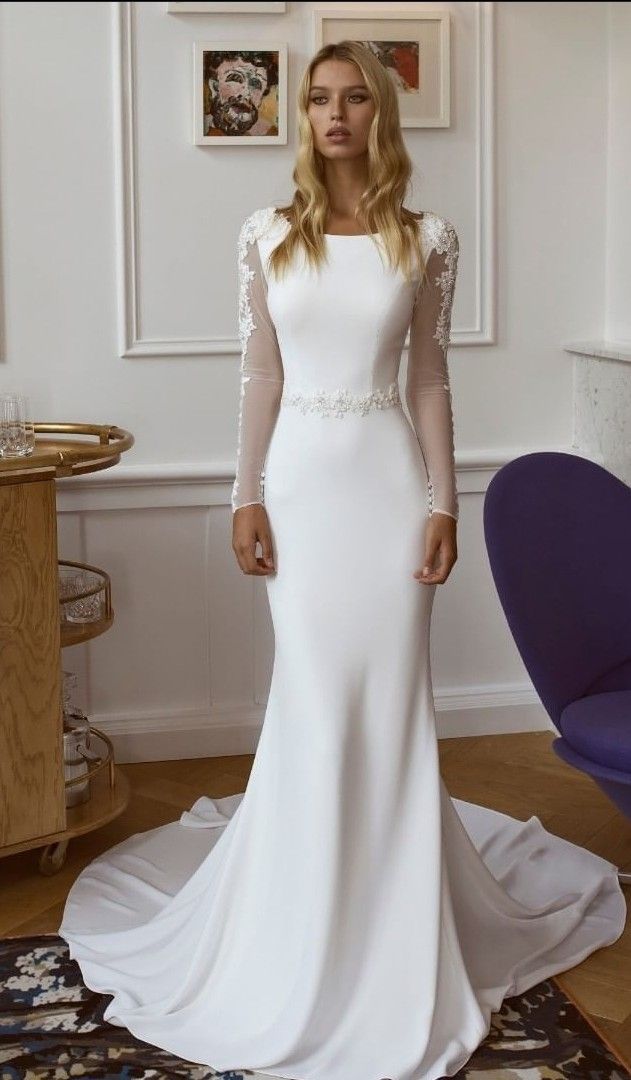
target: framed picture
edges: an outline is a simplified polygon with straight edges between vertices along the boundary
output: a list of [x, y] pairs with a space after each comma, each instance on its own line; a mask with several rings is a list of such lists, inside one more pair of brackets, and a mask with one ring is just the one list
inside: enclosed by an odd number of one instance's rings
[[286, 2], [269, 2], [269, 0], [258, 0], [258, 2], [240, 2], [236, 0], [232, 2], [194, 2], [194, 0], [168, 0], [166, 7], [168, 12], [183, 13], [284, 13], [286, 9]]
[[257, 41], [193, 42], [194, 99], [193, 140], [197, 145], [270, 145], [287, 143], [287, 45], [283, 43], [261, 43]]
[[379, 58], [388, 71], [397, 90], [401, 124], [402, 128], [450, 126], [450, 12], [446, 10], [434, 11], [417, 11], [390, 9], [378, 10], [362, 9], [358, 6], [345, 9], [314, 8], [314, 51], [327, 43], [348, 39], [361, 42]]

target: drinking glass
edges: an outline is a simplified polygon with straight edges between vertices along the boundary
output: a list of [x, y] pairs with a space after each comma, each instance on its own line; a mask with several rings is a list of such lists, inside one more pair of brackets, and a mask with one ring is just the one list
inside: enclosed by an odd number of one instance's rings
[[0, 457], [18, 457], [30, 455], [34, 451], [35, 441], [33, 423], [27, 416], [29, 412], [27, 396], [12, 392], [0, 394]]

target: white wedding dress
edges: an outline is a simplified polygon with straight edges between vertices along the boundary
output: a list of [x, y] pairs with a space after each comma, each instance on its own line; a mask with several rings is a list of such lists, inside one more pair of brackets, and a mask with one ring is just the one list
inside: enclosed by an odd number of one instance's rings
[[[624, 929], [626, 906], [614, 864], [545, 830], [534, 814], [526, 822], [450, 796], [440, 776], [429, 656], [430, 616], [436, 587], [413, 578], [423, 561], [425, 527], [432, 513], [458, 515], [447, 355], [458, 252], [456, 231], [447, 220], [427, 211], [420, 224], [430, 279], [409, 281], [380, 258], [380, 235], [326, 235], [327, 266], [316, 272], [300, 256], [285, 278], [274, 279], [265, 260], [288, 226], [272, 207], [249, 215], [239, 236], [241, 376], [237, 470], [231, 506], [265, 503], [273, 539], [275, 572], [265, 578], [275, 637], [275, 659], [265, 718], [246, 791], [226, 798], [201, 797], [176, 822], [128, 837], [83, 869], [69, 893], [60, 930], [90, 989], [112, 995], [103, 1017], [151, 1044], [218, 1070], [246, 1070], [297, 1080], [430, 1080], [457, 1073], [490, 1030], [490, 1016], [503, 1002], [615, 941]], [[399, 363], [409, 327], [409, 349], [405, 396], [412, 423], [407, 419], [398, 390]]]

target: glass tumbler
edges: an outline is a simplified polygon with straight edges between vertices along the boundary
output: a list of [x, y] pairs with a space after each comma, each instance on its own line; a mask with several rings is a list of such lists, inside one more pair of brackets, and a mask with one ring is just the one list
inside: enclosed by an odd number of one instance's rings
[[5, 393], [0, 395], [0, 457], [18, 457], [30, 455], [34, 451], [35, 439], [33, 423], [28, 416], [28, 400], [26, 396], [16, 393]]

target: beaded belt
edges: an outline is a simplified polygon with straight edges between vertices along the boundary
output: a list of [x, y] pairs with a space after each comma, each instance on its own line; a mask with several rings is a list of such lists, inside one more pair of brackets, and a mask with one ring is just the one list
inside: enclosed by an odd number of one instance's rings
[[319, 413], [326, 416], [331, 415], [342, 417], [349, 412], [356, 412], [364, 415], [370, 410], [376, 408], [380, 409], [401, 404], [398, 380], [395, 380], [385, 388], [377, 388], [367, 393], [359, 395], [353, 394], [344, 387], [333, 391], [317, 390], [311, 392], [284, 390], [281, 399], [281, 405], [298, 407], [304, 415], [309, 411]]

